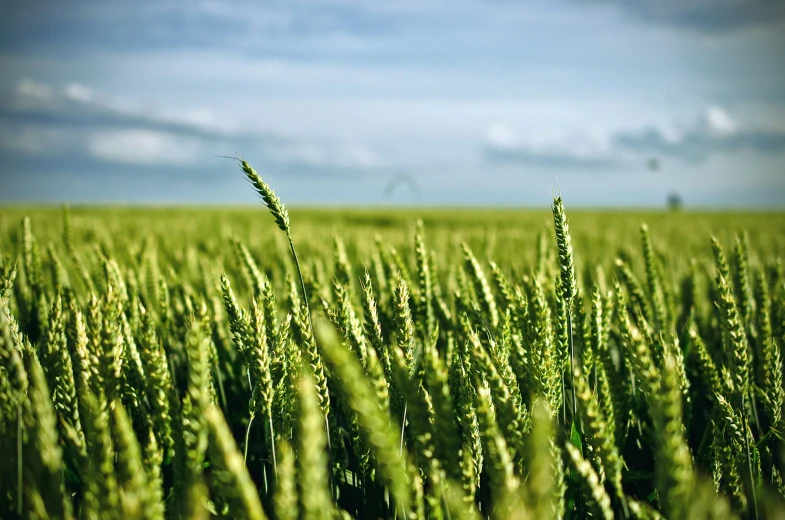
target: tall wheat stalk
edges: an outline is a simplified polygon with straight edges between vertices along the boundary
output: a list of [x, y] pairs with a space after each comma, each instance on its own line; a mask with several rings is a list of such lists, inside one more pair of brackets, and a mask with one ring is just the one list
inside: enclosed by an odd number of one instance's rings
[[[310, 335], [314, 336], [313, 322], [303, 274], [292, 239], [289, 214], [285, 206], [272, 189], [244, 159], [239, 159], [241, 169], [252, 186], [259, 195], [275, 220], [278, 228], [286, 234], [292, 256], [298, 275], [304, 303], [307, 313], [307, 326], [310, 330]], [[329, 416], [325, 413], [325, 427], [330, 458], [330, 475], [332, 475], [333, 464], [332, 459], [332, 444], [330, 434]]]

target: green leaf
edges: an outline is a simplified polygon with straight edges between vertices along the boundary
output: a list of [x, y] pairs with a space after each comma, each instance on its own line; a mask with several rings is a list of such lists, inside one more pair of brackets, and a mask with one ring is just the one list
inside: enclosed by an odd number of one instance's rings
[[570, 442], [580, 451], [582, 452], [583, 448], [582, 447], [582, 441], [580, 433], [578, 429], [575, 421], [573, 419], [571, 426]]
[[623, 482], [632, 482], [639, 481], [650, 480], [654, 478], [654, 472], [635, 470], [629, 471], [623, 471]]

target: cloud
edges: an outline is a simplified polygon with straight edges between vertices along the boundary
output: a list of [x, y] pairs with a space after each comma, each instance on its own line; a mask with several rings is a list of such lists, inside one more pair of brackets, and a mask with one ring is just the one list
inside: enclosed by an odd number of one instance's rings
[[236, 148], [249, 157], [259, 156], [266, 167], [301, 173], [349, 174], [381, 167], [384, 163], [377, 153], [361, 143], [297, 137], [224, 123], [216, 114], [204, 109], [150, 109], [129, 101], [116, 99], [81, 83], [72, 82], [59, 89], [24, 78], [18, 83], [15, 98], [0, 102], [0, 137], [4, 137], [0, 149], [35, 158], [41, 155], [77, 158], [80, 154], [99, 162], [143, 167], [161, 165], [181, 167], [191, 166], [212, 156], [230, 153]]
[[83, 103], [88, 103], [92, 101], [94, 97], [94, 92], [91, 88], [76, 82], [73, 82], [66, 85], [63, 92], [66, 97], [72, 100]]
[[723, 134], [732, 133], [736, 130], [736, 123], [724, 110], [716, 106], [712, 106], [707, 109], [705, 120], [710, 129]]
[[275, 167], [282, 167], [289, 171], [316, 174], [320, 173], [329, 174], [350, 173], [377, 169], [386, 165], [377, 153], [363, 145], [353, 144], [331, 144], [308, 142], [292, 142], [287, 144], [279, 143], [272, 145], [262, 145], [260, 151], [261, 157], [265, 164]]
[[17, 93], [24, 96], [36, 99], [41, 99], [46, 100], [52, 98], [52, 91], [49, 86], [27, 79], [22, 79], [17, 85]]
[[698, 33], [718, 35], [753, 28], [777, 26], [785, 23], [785, 4], [780, 0], [645, 0], [632, 1], [612, 0], [591, 0], [597, 2], [612, 4], [628, 15], [646, 22], [669, 26]]
[[22, 123], [36, 123], [50, 127], [85, 128], [126, 128], [131, 127], [163, 131], [188, 136], [207, 138], [226, 138], [241, 135], [240, 130], [224, 124], [219, 124], [214, 120], [197, 111], [182, 113], [145, 107], [108, 96], [78, 82], [70, 82], [58, 91], [52, 86], [26, 79], [22, 79], [17, 83], [16, 96], [11, 99], [0, 101], [0, 119], [16, 121]]
[[708, 108], [702, 117], [687, 125], [660, 128], [653, 126], [634, 131], [619, 131], [613, 138], [615, 146], [618, 150], [637, 154], [656, 155], [675, 158], [688, 162], [702, 162], [715, 155], [730, 154], [745, 150], [763, 154], [777, 153], [785, 150], [785, 132], [774, 129], [754, 128], [742, 127], [721, 108], [716, 106]]
[[176, 165], [180, 166], [194, 164], [200, 155], [200, 142], [193, 138], [189, 138], [167, 133], [147, 130], [120, 130], [115, 131], [95, 133], [90, 135], [87, 140], [87, 149], [93, 156], [110, 162], [143, 165]]
[[768, 155], [785, 151], [785, 131], [779, 129], [742, 127], [720, 107], [712, 106], [707, 108], [704, 114], [689, 123], [673, 123], [668, 125], [650, 126], [632, 130], [623, 130], [591, 136], [575, 136], [554, 140], [523, 139], [517, 136], [507, 125], [497, 124], [490, 127], [485, 140], [484, 153], [486, 161], [492, 164], [515, 164], [551, 168], [583, 169], [588, 170], [609, 169], [638, 164], [651, 157], [669, 158], [692, 164], [706, 161], [711, 157], [745, 151]]
[[487, 134], [487, 141], [489, 146], [500, 150], [514, 148], [516, 147], [516, 138], [510, 127], [504, 124], [495, 123], [489, 128]]
[[567, 138], [556, 139], [552, 138], [536, 138], [522, 139], [508, 125], [497, 123], [488, 129], [484, 151], [485, 159], [494, 164], [510, 164], [529, 165], [542, 168], [575, 169], [606, 169], [614, 167], [618, 161], [609, 148], [609, 143], [600, 135], [571, 136]]

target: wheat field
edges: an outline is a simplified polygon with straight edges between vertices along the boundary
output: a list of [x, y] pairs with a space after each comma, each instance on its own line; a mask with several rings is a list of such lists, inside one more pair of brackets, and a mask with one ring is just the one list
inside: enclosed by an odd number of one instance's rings
[[785, 216], [773, 213], [748, 214], [569, 211], [569, 200], [553, 199], [552, 212], [454, 210], [289, 210], [247, 162], [240, 168], [262, 200], [258, 209], [1, 208], [0, 226], [0, 518], [170, 519], [191, 518], [360, 519], [777, 518], [785, 506], [782, 348], [785, 343]]

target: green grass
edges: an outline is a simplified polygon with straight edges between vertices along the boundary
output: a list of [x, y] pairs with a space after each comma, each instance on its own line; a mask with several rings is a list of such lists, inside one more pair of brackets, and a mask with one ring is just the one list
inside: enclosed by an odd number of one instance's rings
[[[347, 514], [357, 518], [612, 518], [767, 518], [784, 506], [782, 349], [785, 337], [785, 213], [572, 211], [567, 199], [568, 236], [555, 237], [551, 211], [464, 209], [339, 209], [293, 208], [289, 211], [292, 245], [264, 208], [100, 208], [0, 207], [0, 447], [5, 457], [0, 476], [0, 518], [324, 518]], [[291, 257], [295, 249], [304, 284]]]

